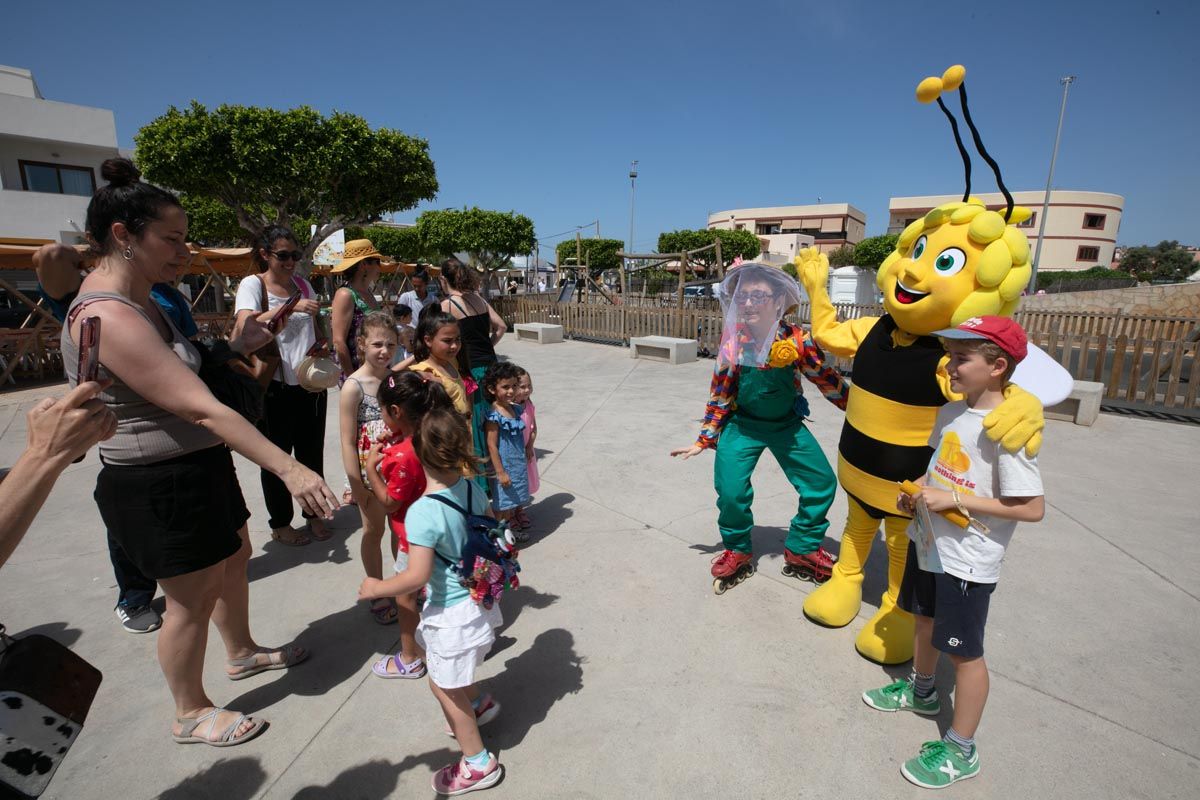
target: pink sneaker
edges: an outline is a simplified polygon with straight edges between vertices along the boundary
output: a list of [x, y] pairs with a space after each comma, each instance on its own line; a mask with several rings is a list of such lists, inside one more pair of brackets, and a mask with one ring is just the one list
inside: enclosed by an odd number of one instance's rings
[[465, 758], [438, 771], [432, 779], [432, 787], [437, 794], [444, 796], [455, 796], [478, 790], [490, 788], [500, 781], [504, 770], [494, 755], [489, 754], [489, 760], [485, 768], [478, 770], [471, 767]]
[[[500, 704], [489, 694], [483, 694], [479, 707], [475, 710], [476, 724], [480, 727], [494, 720], [501, 710]], [[447, 736], [454, 738], [454, 734], [451, 728], [447, 726], [444, 731]]]

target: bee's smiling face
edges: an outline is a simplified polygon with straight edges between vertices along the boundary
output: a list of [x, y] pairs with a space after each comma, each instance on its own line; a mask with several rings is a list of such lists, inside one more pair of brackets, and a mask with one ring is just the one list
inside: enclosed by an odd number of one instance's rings
[[893, 317], [900, 329], [912, 334], [925, 335], [951, 326], [951, 319], [961, 303], [979, 287], [975, 273], [976, 265], [983, 248], [968, 237], [967, 226], [947, 223], [925, 231], [907, 248], [894, 253], [881, 265], [879, 283], [882, 292], [885, 310]]

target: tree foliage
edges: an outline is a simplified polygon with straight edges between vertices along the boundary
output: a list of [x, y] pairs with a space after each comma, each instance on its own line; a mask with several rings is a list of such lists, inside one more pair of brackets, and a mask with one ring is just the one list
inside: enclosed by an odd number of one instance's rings
[[895, 248], [898, 237], [897, 233], [866, 238], [854, 245], [853, 258], [852, 264], [867, 269], [877, 269], [886, 258]]
[[436, 260], [439, 254], [425, 243], [416, 227], [407, 227], [373, 226], [369, 227], [347, 226], [344, 234], [347, 241], [355, 239], [366, 238], [382, 253], [396, 260], [409, 263], [423, 262], [428, 263]]
[[[580, 251], [584, 262], [589, 265], [589, 272], [594, 276], [606, 270], [619, 269], [621, 259], [616, 255], [626, 247], [621, 240], [593, 238], [580, 240]], [[570, 239], [560, 242], [556, 247], [557, 262], [560, 266], [574, 264], [576, 256], [576, 240]]]
[[[755, 234], [746, 230], [700, 229], [698, 230], [679, 230], [660, 234], [657, 247], [659, 253], [675, 253], [694, 250], [708, 245], [719, 239], [721, 243], [723, 266], [729, 266], [737, 256], [750, 261], [761, 253], [761, 241]], [[715, 251], [711, 250], [688, 257], [691, 263], [701, 265], [710, 268], [716, 265]]]
[[425, 211], [418, 217], [415, 229], [419, 238], [431, 252], [446, 256], [463, 250], [468, 254], [471, 265], [485, 274], [484, 289], [486, 294], [492, 272], [510, 266], [513, 256], [531, 252], [535, 242], [534, 226], [532, 220], [513, 211], [503, 212], [473, 208]]
[[206, 247], [233, 247], [249, 245], [251, 239], [250, 234], [238, 224], [237, 217], [229, 207], [213, 198], [188, 194], [182, 194], [179, 199], [188, 217], [188, 240]]
[[[362, 117], [337, 111], [325, 116], [307, 106], [286, 110], [223, 104], [212, 111], [195, 101], [185, 109], [172, 108], [143, 127], [135, 137], [138, 164], [148, 180], [192, 197], [216, 200], [230, 209], [240, 227], [251, 234], [271, 223], [290, 225], [299, 236], [302, 221], [312, 220], [319, 228], [306, 247], [306, 262], [318, 242], [345, 225], [371, 223], [387, 212], [407, 209], [436, 195], [438, 184], [426, 141], [386, 128], [372, 130]], [[228, 233], [227, 224], [214, 219], [214, 232]]]
[[1125, 248], [1119, 264], [1121, 271], [1135, 275], [1144, 280], [1151, 280], [1167, 282], [1182, 282], [1200, 266], [1194, 259], [1193, 254], [1176, 241], [1162, 241], [1154, 246], [1141, 246]]
[[829, 253], [828, 257], [831, 268], [837, 268], [847, 266], [856, 265], [855, 259], [855, 247], [852, 245], [844, 244]]

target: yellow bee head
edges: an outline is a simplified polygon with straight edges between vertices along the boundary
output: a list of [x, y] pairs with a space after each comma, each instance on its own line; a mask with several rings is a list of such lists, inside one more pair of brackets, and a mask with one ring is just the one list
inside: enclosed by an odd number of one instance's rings
[[1007, 225], [1002, 214], [988, 210], [974, 196], [965, 202], [953, 202], [938, 206], [908, 226], [899, 237], [895, 250], [881, 263], [876, 280], [882, 292], [884, 306], [901, 330], [920, 336], [954, 326], [971, 317], [982, 315], [1011, 316], [1030, 278], [1030, 246], [1024, 234], [1014, 226], [1030, 217], [1029, 209], [1014, 206]]
[[[1025, 235], [1014, 226], [1030, 218], [1030, 210], [1015, 206], [1003, 182], [998, 165], [983, 148], [982, 141], [970, 115], [966, 97], [965, 68], [956, 64], [939, 77], [925, 78], [916, 89], [917, 99], [923, 103], [936, 102], [949, 121], [964, 165], [966, 185], [962, 201], [942, 204], [908, 226], [899, 236], [895, 250], [882, 263], [876, 275], [885, 308], [901, 330], [920, 336], [951, 327], [975, 315], [1012, 315], [1031, 276], [1030, 249]], [[957, 122], [940, 95], [958, 90], [963, 114], [981, 155], [987, 160], [1008, 203], [1004, 214], [987, 210], [983, 203], [970, 195], [970, 158], [959, 134]]]

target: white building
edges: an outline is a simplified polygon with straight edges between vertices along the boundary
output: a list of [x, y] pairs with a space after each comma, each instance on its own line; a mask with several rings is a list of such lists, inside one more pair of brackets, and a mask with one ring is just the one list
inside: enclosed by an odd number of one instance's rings
[[29, 70], [0, 65], [0, 238], [37, 239], [76, 243], [83, 232], [87, 206], [100, 180], [100, 166], [106, 159], [119, 156], [113, 111], [45, 100]]
[[799, 239], [773, 240], [778, 236], [799, 235], [812, 238], [803, 246], [814, 245], [823, 252], [830, 252], [845, 244], [853, 245], [865, 238], [865, 213], [849, 204], [843, 203], [828, 203], [815, 205], [734, 209], [716, 212], [708, 215], [708, 229], [747, 230], [757, 234], [763, 242], [763, 251], [785, 254], [789, 247], [794, 250]]
[[[1050, 195], [1044, 242], [1038, 267], [1040, 272], [1085, 270], [1097, 266], [1111, 267], [1124, 203], [1123, 197], [1115, 194], [1085, 191], [1053, 190]], [[894, 197], [889, 200], [889, 233], [897, 233], [938, 205], [962, 199], [961, 195]], [[1019, 226], [1029, 239], [1031, 249], [1036, 249], [1045, 191], [1021, 191], [1012, 193], [1016, 205], [1027, 207], [1033, 212], [1031, 218]], [[1003, 195], [995, 193], [975, 195], [991, 209], [1003, 210], [1006, 205]]]

